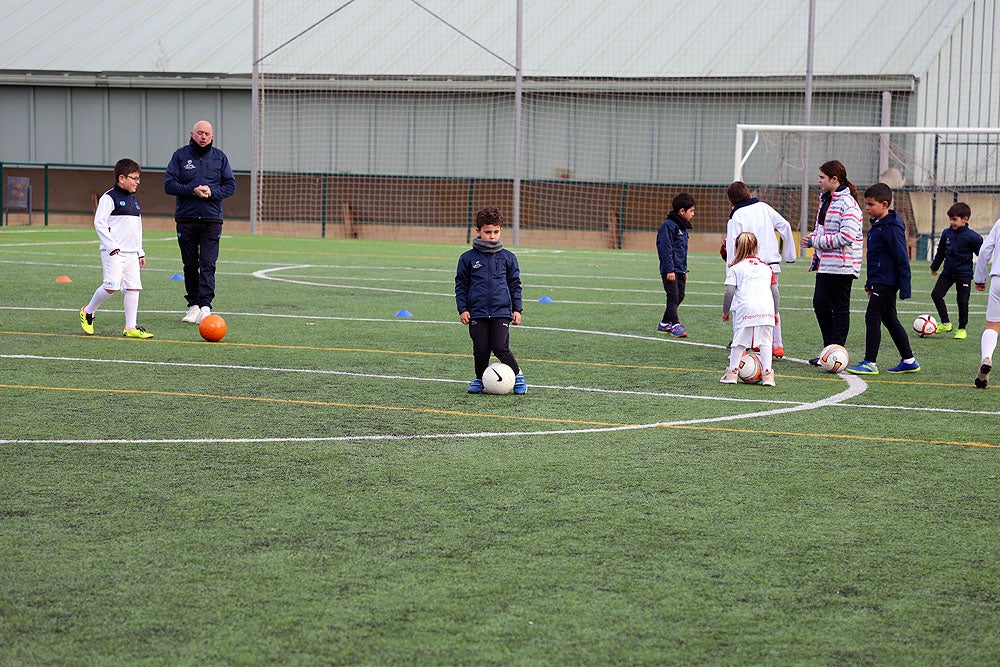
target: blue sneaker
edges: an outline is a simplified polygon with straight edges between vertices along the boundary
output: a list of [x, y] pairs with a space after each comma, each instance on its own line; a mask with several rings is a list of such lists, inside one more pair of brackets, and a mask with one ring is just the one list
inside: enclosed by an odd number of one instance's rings
[[520, 372], [515, 375], [515, 380], [513, 388], [513, 393], [517, 395], [522, 395], [526, 393], [527, 389], [525, 378], [523, 372]]
[[482, 380], [477, 378], [469, 383], [468, 389], [468, 393], [473, 394], [479, 394], [483, 392], [484, 388]]
[[920, 369], [919, 363], [915, 360], [909, 363], [901, 360], [899, 364], [889, 369], [888, 372], [895, 373], [901, 373], [918, 372]]
[[659, 323], [657, 326], [657, 332], [664, 333], [670, 333], [671, 331], [672, 325], [670, 324]]
[[688, 335], [685, 329], [680, 323], [676, 323], [671, 327], [670, 332], [673, 336], [680, 338], [684, 338], [688, 336]]
[[858, 375], [876, 375], [879, 373], [876, 362], [870, 362], [866, 360], [863, 360], [856, 365], [846, 368], [847, 372]]

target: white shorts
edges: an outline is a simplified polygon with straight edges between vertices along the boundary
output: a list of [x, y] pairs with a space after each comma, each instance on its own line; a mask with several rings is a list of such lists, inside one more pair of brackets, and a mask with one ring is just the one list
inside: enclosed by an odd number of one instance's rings
[[122, 251], [113, 257], [102, 251], [103, 279], [103, 286], [105, 290], [113, 291], [124, 290], [141, 290], [139, 258], [136, 252], [127, 253]]
[[1000, 322], [1000, 277], [994, 275], [990, 281], [989, 293], [986, 311], [986, 320], [989, 322]]
[[732, 345], [746, 348], [763, 347], [772, 347], [773, 341], [773, 325], [757, 325], [759, 326], [745, 327], [733, 331], [734, 333]]

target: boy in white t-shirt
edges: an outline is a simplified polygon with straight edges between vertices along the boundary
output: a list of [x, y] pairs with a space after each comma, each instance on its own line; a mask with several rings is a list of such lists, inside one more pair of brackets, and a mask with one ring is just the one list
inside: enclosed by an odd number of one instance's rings
[[756, 256], [759, 250], [756, 236], [749, 232], [742, 232], [736, 238], [734, 244], [734, 255], [727, 269], [722, 317], [723, 322], [732, 321], [734, 330], [728, 369], [719, 382], [727, 384], [736, 384], [738, 375], [737, 370], [740, 359], [748, 348], [759, 349], [764, 386], [775, 386], [775, 378], [772, 366], [772, 353], [773, 331], [778, 318], [776, 313], [777, 285], [773, 270], [767, 263]]

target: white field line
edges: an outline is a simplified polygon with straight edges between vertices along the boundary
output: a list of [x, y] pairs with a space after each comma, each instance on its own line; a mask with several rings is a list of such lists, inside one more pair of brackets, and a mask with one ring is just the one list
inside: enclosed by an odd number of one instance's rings
[[849, 384], [846, 390], [832, 396], [817, 401], [768, 410], [717, 417], [645, 424], [607, 427], [553, 430], [504, 432], [488, 432], [394, 435], [358, 435], [318, 437], [231, 438], [227, 439], [205, 438], [113, 439], [62, 439], [0, 440], [0, 444], [103, 444], [122, 443], [161, 444], [167, 443], [224, 444], [279, 442], [337, 442], [360, 441], [410, 441], [416, 439], [445, 439], [546, 436], [551, 435], [580, 435], [607, 432], [647, 429], [672, 426], [728, 422], [738, 419], [757, 418], [825, 407], [838, 404], [863, 393], [868, 386], [864, 381], [854, 376], [840, 376]]
[[[521, 437], [543, 435], [568, 435], [644, 429], [673, 426], [727, 422], [732, 420], [764, 417], [837, 405], [862, 394], [868, 386], [860, 377], [844, 374], [839, 376], [847, 382], [848, 388], [834, 395], [813, 402], [788, 404], [781, 408], [725, 416], [636, 425], [543, 431], [457, 433], [409, 435], [359, 435], [303, 438], [294, 437], [221, 439], [211, 438], [182, 439], [72, 440], [0, 440], [0, 444], [79, 444], [102, 443], [232, 443], [277, 442], [326, 442], [380, 440], [400, 440], [454, 438]], [[309, 263], [255, 270], [251, 275], [257, 278], [304, 285], [357, 289], [436, 296], [453, 296], [449, 294], [430, 293], [383, 288], [361, 287], [355, 284], [337, 285], [272, 276], [273, 272], [318, 267]], [[644, 336], [548, 327], [536, 327], [542, 330], [581, 333], [649, 340], [668, 340], [661, 337]], [[678, 340], [670, 342], [720, 347], [715, 345]], [[594, 302], [593, 305], [639, 305], [635, 304], [612, 304]], [[727, 398], [722, 400], [734, 402], [751, 402], [746, 399], [736, 400]], [[683, 396], [701, 400], [711, 400], [703, 396]], [[462, 382], [448, 379], [431, 379], [440, 382]], [[290, 372], [302, 372], [301, 369], [275, 369]], [[359, 319], [355, 318], [311, 318], [300, 316], [309, 319]], [[368, 376], [392, 379], [399, 379], [394, 376]], [[587, 302], [559, 301], [563, 303], [585, 304]], [[350, 374], [345, 372], [330, 371], [334, 374]], [[258, 317], [260, 313], [246, 313]], [[163, 362], [141, 362], [146, 363], [167, 363]], [[379, 321], [399, 321], [395, 320], [374, 320]], [[889, 406], [876, 406], [883, 409]], [[85, 359], [80, 361], [98, 361]]]
[[[402, 381], [450, 383], [465, 385], [469, 380], [443, 378], [421, 377], [406, 375], [377, 374], [325, 369], [294, 368], [179, 362], [90, 358], [24, 354], [0, 354], [0, 358], [11, 359], [107, 364], [139, 365], [228, 370], [341, 376]], [[563, 386], [531, 384], [532, 389], [548, 389], [560, 391], [570, 391], [669, 398], [678, 398], [729, 403], [757, 403], [783, 405], [804, 405], [798, 401], [724, 397], [674, 393], [608, 389], [589, 387]]]
[[[271, 275], [275, 272], [306, 268], [324, 268], [325, 265], [303, 264], [268, 268], [256, 271], [251, 274], [257, 278], [293, 284], [334, 288], [446, 297], [453, 298], [455, 294], [404, 290], [347, 284], [321, 282], [314, 278], [310, 280]], [[561, 304], [582, 305], [609, 306], [662, 307], [663, 301], [651, 303], [594, 301], [569, 300], [560, 298], [554, 301]], [[640, 290], [618, 290], [611, 288], [593, 288], [542, 286], [532, 284], [531, 290], [548, 290], [569, 289], [593, 291], [627, 292]], [[720, 304], [685, 304], [685, 308], [707, 308], [721, 310], [721, 293], [710, 292], [690, 292], [691, 295], [706, 296], [717, 296], [720, 300]], [[795, 307], [782, 304], [781, 310], [812, 312], [812, 307]], [[898, 310], [902, 314], [920, 314], [928, 310], [928, 306], [914, 310]], [[812, 300], [812, 295], [800, 296], [782, 296], [784, 302], [793, 299]], [[716, 284], [708, 281], [701, 284]], [[971, 310], [970, 314], [980, 314]]]

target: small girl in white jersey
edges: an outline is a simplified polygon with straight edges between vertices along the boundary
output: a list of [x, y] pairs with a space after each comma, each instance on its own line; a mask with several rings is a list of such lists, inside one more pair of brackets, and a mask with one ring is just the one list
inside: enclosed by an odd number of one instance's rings
[[732, 321], [734, 330], [728, 369], [721, 379], [720, 383], [733, 384], [737, 382], [739, 361], [748, 348], [758, 349], [763, 371], [762, 385], [775, 387], [775, 378], [772, 366], [773, 329], [777, 321], [777, 282], [770, 266], [756, 256], [758, 252], [758, 244], [755, 234], [744, 231], [735, 238], [734, 256], [727, 268], [722, 318], [724, 322]]

